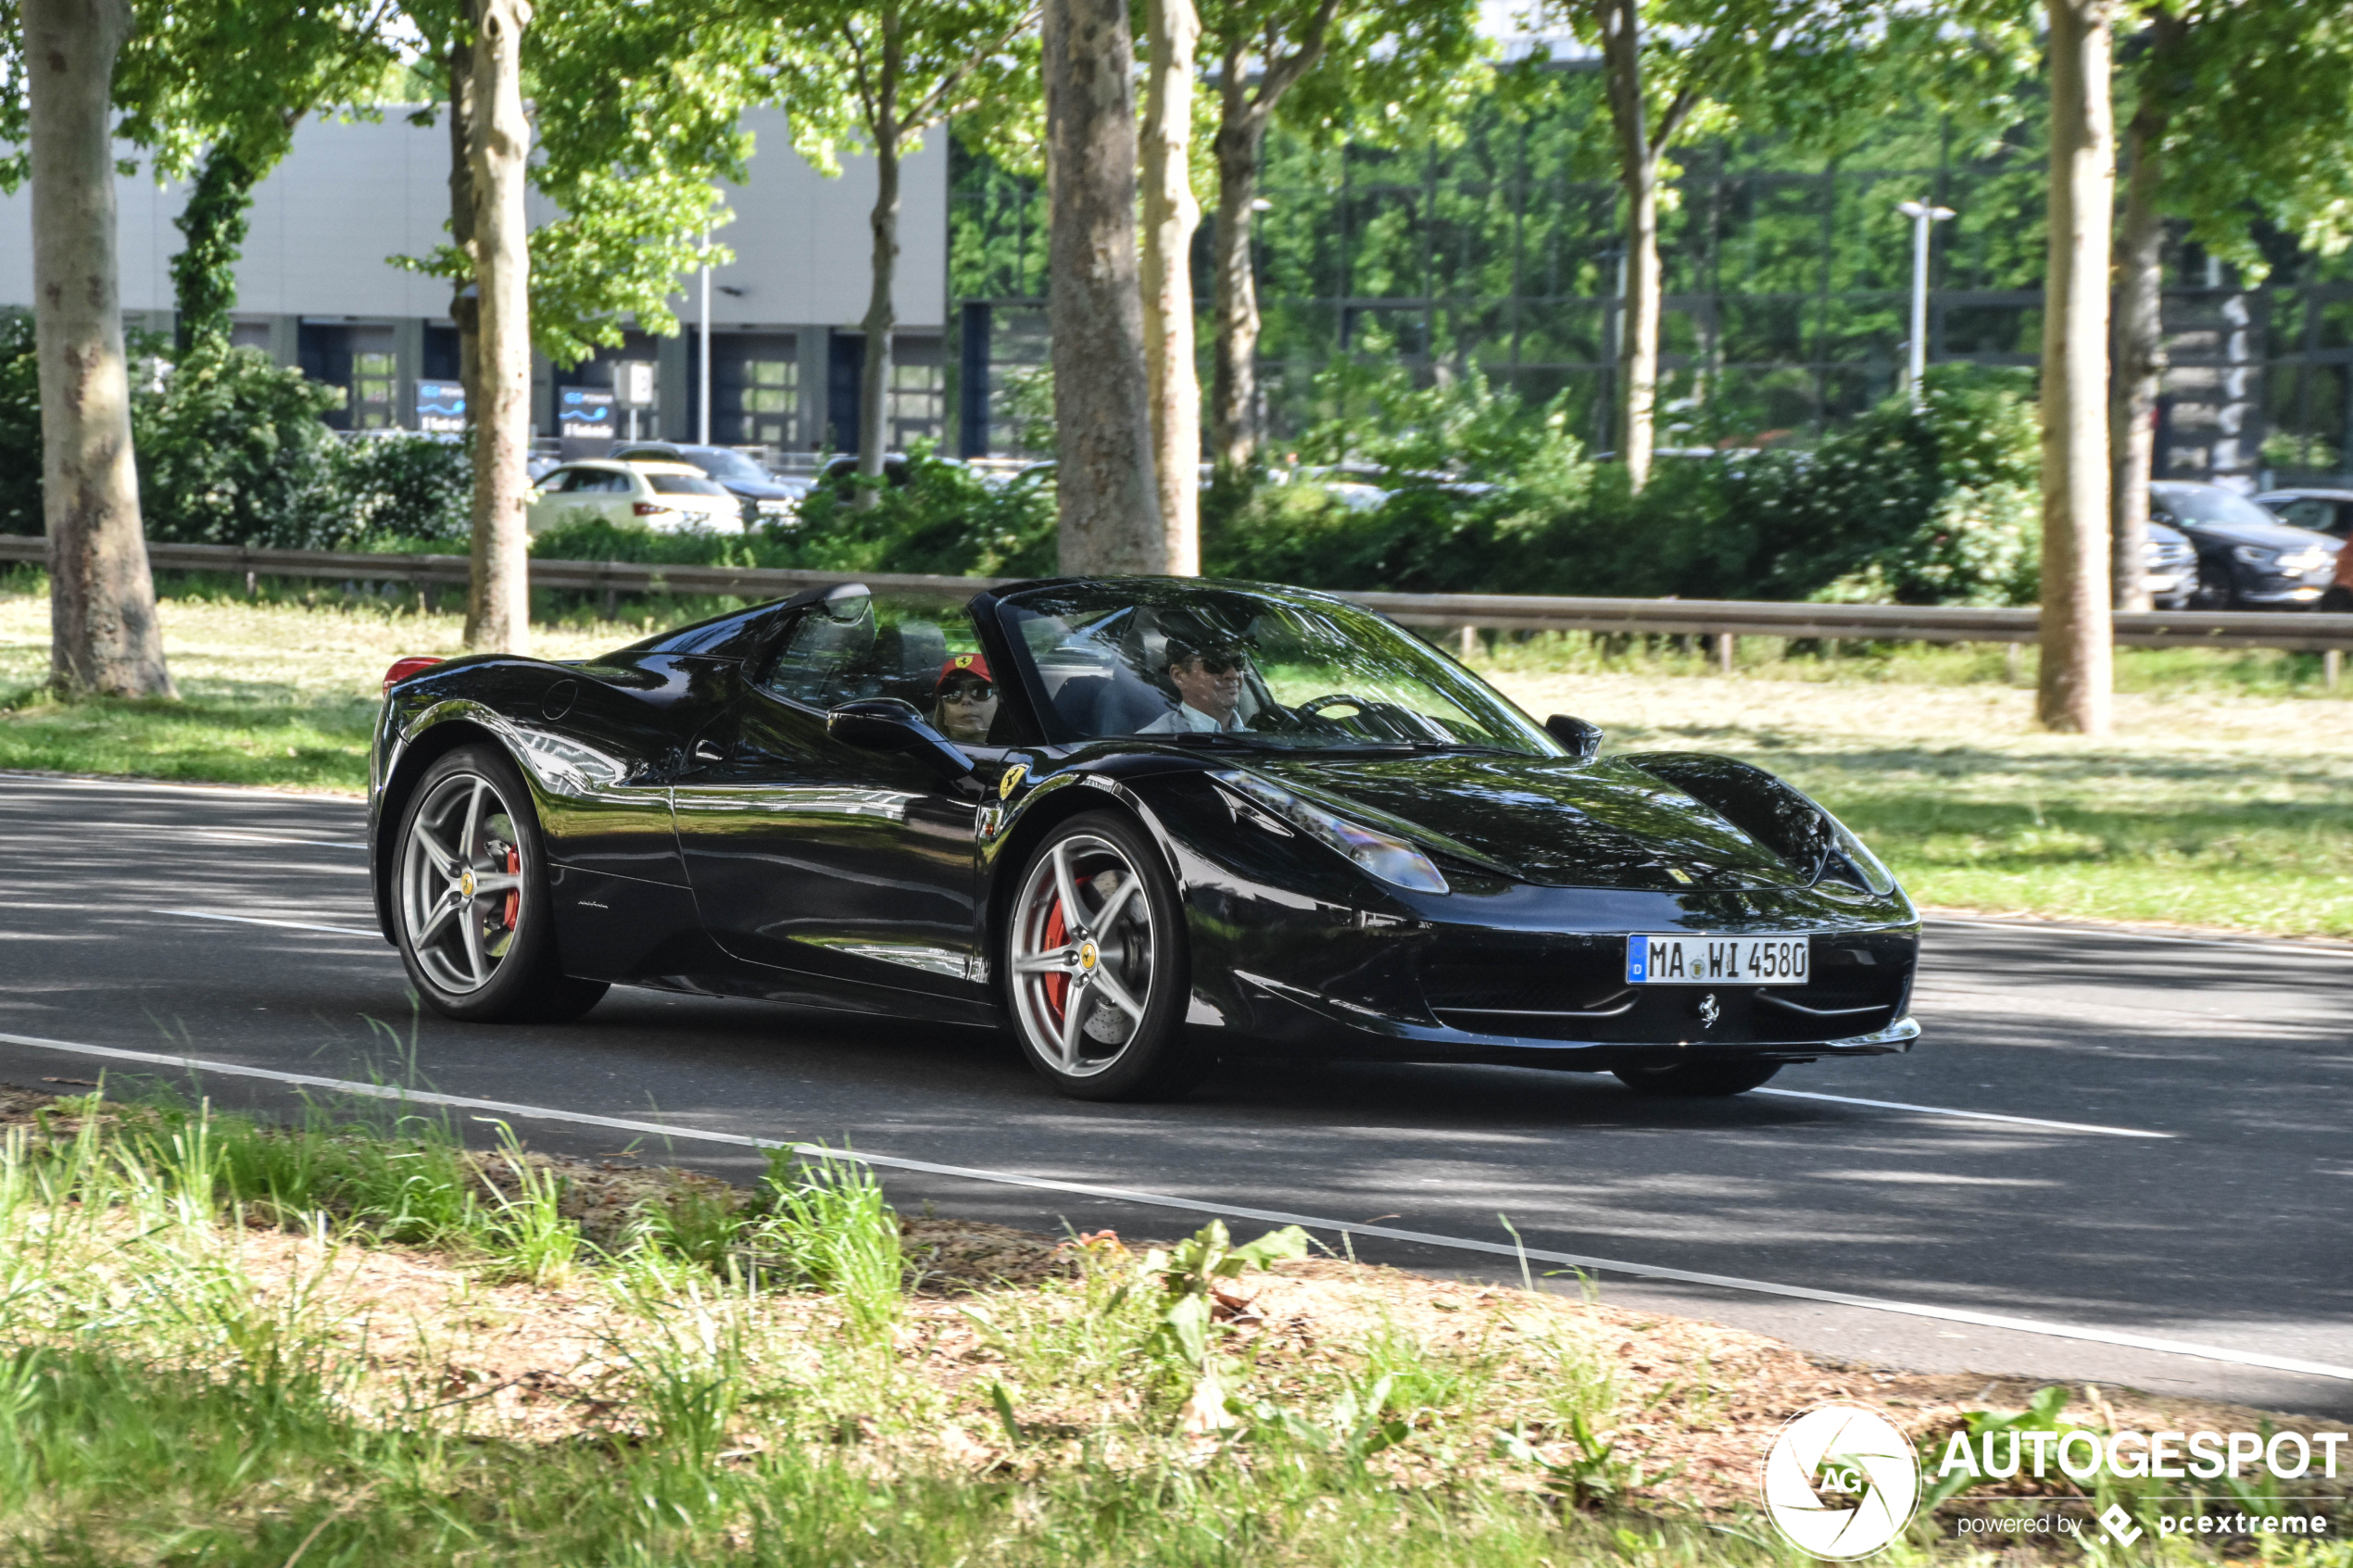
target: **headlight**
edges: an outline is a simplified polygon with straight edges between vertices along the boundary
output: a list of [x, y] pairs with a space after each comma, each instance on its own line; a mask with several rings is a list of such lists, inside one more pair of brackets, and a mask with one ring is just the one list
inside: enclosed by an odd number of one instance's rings
[[2271, 569], [2279, 561], [2279, 552], [2259, 546], [2243, 545], [2233, 547], [2233, 555], [2240, 561], [2259, 568]]
[[2334, 558], [2331, 553], [2314, 546], [2280, 558], [2277, 569], [2289, 573], [2302, 573], [2313, 571], [2329, 564]]
[[1414, 891], [1444, 894], [1451, 891], [1438, 868], [1419, 848], [1403, 839], [1342, 818], [1253, 774], [1231, 771], [1214, 773], [1212, 777], [1337, 851], [1377, 878]]

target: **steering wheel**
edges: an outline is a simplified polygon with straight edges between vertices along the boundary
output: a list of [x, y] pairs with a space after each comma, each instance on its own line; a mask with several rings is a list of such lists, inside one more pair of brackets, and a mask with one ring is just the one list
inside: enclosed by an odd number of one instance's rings
[[1362, 698], [1349, 693], [1332, 693], [1295, 705], [1295, 711], [1309, 717], [1322, 718], [1321, 709], [1327, 707], [1344, 704], [1353, 707], [1361, 712], [1370, 711], [1372, 705]]

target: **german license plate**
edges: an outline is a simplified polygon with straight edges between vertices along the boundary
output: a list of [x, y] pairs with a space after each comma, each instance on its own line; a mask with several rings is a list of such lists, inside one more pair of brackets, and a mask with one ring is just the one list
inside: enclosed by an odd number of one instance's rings
[[1810, 941], [1805, 936], [1741, 936], [1693, 935], [1637, 935], [1628, 937], [1626, 978], [1629, 985], [1799, 985], [1809, 979]]

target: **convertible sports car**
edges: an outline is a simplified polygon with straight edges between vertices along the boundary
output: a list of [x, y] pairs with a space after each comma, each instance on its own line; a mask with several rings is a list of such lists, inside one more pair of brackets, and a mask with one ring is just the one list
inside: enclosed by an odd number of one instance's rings
[[1686, 1097], [1739, 1094], [1793, 1061], [1909, 1049], [1919, 918], [1887, 870], [1831, 814], [1767, 771], [1725, 757], [1666, 752], [1599, 758], [1600, 731], [1567, 716], [1538, 725], [1473, 674], [1372, 612], [1304, 590], [1185, 579], [1032, 582], [961, 602], [846, 583], [721, 616], [578, 663], [490, 656], [394, 665], [372, 755], [371, 857], [379, 921], [427, 1004], [457, 1020], [570, 1019], [620, 984], [784, 1001], [919, 1021], [1010, 1024], [1037, 1072], [1065, 1094], [1101, 1099], [1179, 1094], [1217, 1059], [1259, 1055], [1507, 1064], [1614, 1073], [1637, 1091]]

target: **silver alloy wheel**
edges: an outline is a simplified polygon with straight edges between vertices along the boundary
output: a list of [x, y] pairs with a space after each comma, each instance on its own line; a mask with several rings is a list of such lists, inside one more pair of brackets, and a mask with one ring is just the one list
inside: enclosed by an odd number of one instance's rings
[[1059, 1073], [1075, 1077], [1090, 1077], [1112, 1068], [1139, 1033], [1152, 997], [1156, 948], [1153, 917], [1141, 877], [1124, 851], [1104, 837], [1081, 834], [1061, 840], [1032, 867], [1016, 900], [1011, 944], [1011, 985], [1017, 1019], [1031, 1044]]
[[402, 850], [398, 901], [405, 932], [419, 965], [434, 985], [454, 995], [471, 994], [487, 985], [514, 946], [520, 922], [523, 880], [521, 840], [512, 815], [493, 782], [473, 772], [456, 772], [437, 783], [415, 813]]

